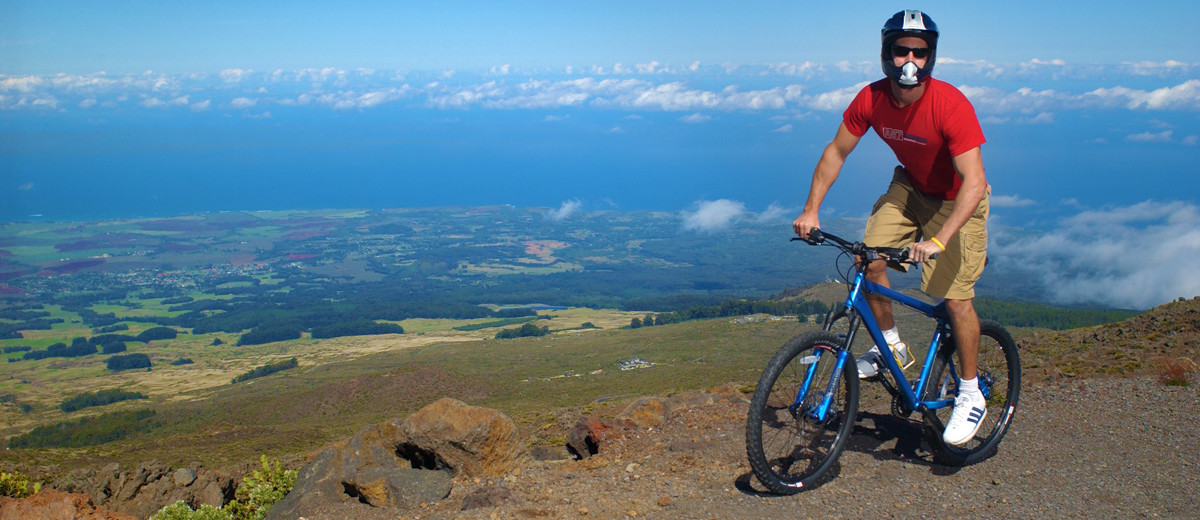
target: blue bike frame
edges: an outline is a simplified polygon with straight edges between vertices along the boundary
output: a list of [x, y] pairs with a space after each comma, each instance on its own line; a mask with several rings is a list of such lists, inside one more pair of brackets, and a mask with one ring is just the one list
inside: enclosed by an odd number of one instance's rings
[[[818, 406], [806, 412], [818, 421], [822, 421], [826, 418], [846, 363], [852, 361], [850, 349], [860, 319], [874, 341], [880, 348], [884, 364], [895, 379], [899, 393], [907, 409], [922, 411], [953, 406], [953, 400], [918, 401], [918, 396], [923, 394], [928, 381], [934, 358], [940, 345], [949, 332], [949, 319], [944, 302], [932, 305], [867, 280], [860, 270], [855, 277], [852, 288], [843, 306], [850, 318], [849, 330], [844, 342], [837, 352], [837, 359], [830, 380]], [[877, 294], [898, 302], [937, 321], [937, 326], [926, 354], [926, 358], [915, 388], [905, 376], [885, 340], [866, 299], [866, 294]], [[802, 384], [792, 408], [794, 413], [804, 401], [817, 366], [817, 362], [811, 362], [807, 374], [806, 383]], [[958, 376], [950, 364], [951, 375], [957, 380]], [[981, 388], [985, 395], [990, 395], [990, 389]], [[818, 358], [823, 354], [817, 353]]]

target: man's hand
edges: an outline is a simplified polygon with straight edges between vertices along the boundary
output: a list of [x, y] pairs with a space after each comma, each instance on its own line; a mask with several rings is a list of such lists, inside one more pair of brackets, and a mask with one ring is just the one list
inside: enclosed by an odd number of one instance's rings
[[941, 247], [931, 240], [926, 240], [914, 244], [911, 248], [909, 258], [912, 262], [922, 263], [930, 260], [933, 256], [944, 252]]
[[804, 212], [793, 221], [793, 228], [796, 234], [801, 238], [807, 238], [808, 234], [814, 229], [820, 228], [819, 218], [815, 212]]

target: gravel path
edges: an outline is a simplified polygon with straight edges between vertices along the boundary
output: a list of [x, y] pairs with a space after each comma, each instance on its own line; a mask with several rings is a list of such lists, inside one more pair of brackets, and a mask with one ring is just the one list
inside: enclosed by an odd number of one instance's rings
[[[960, 517], [1069, 518], [1200, 518], [1195, 501], [1200, 497], [1200, 378], [1193, 377], [1191, 387], [1167, 387], [1151, 378], [1071, 380], [1024, 387], [1015, 420], [996, 457], [975, 466], [954, 469], [933, 464], [920, 439], [919, 422], [894, 418], [888, 413], [890, 401], [877, 394], [864, 398], [859, 422], [834, 478], [820, 487], [787, 498], [765, 494], [751, 473], [744, 452], [745, 403], [726, 402], [678, 413], [663, 428], [629, 433], [624, 440], [602, 447], [600, 454], [582, 461], [538, 462], [500, 480], [459, 482], [450, 498], [414, 512], [383, 511], [357, 505], [330, 512], [328, 518], [588, 518], [612, 519], [629, 518], [729, 519], [734, 518], [941, 518]], [[503, 505], [462, 510], [464, 498], [483, 494], [512, 496]]]

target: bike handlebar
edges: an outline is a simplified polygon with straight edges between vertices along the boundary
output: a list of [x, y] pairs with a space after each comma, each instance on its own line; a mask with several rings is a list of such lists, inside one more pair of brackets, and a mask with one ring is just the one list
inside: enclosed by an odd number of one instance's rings
[[[792, 241], [803, 241], [811, 245], [822, 245], [827, 240], [834, 242], [837, 247], [852, 255], [866, 257], [867, 261], [872, 261], [881, 256], [894, 261], [916, 264], [909, 260], [910, 249], [906, 248], [876, 247], [870, 247], [861, 242], [851, 242], [831, 233], [822, 231], [814, 228], [809, 233], [807, 238], [793, 237]], [[937, 258], [936, 254], [930, 258]]]

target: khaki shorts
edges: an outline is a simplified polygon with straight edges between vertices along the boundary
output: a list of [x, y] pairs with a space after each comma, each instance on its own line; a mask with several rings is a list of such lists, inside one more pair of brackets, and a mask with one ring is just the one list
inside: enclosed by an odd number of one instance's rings
[[[907, 180], [902, 168], [898, 166], [887, 192], [878, 199], [866, 226], [864, 244], [875, 247], [908, 247], [923, 237], [935, 236], [953, 210], [956, 201], [938, 199], [916, 191]], [[990, 185], [975, 212], [954, 237], [945, 244], [946, 248], [937, 258], [923, 265], [921, 290], [934, 297], [965, 300], [974, 298], [974, 285], [983, 272], [987, 256], [987, 236], [986, 223], [989, 212]], [[903, 270], [907, 266], [893, 266]]]

